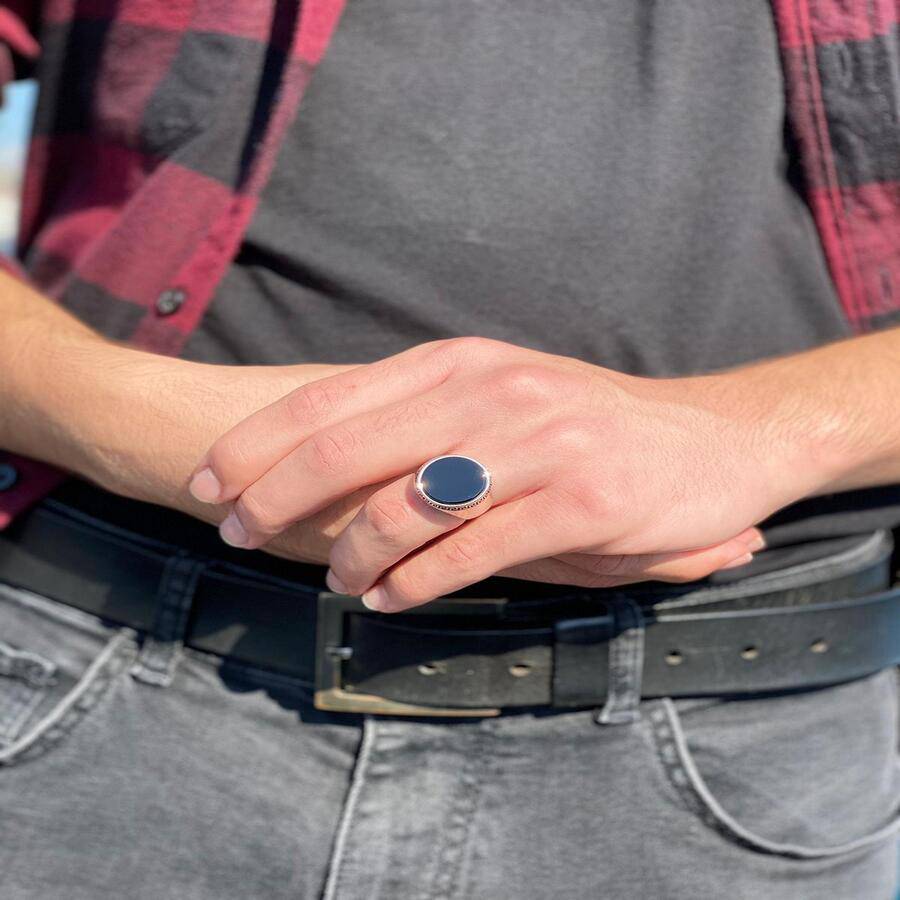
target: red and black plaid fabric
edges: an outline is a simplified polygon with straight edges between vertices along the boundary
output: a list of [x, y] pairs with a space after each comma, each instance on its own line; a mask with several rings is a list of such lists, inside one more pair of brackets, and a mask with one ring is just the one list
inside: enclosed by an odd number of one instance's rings
[[[19, 253], [28, 277], [39, 289], [106, 333], [157, 353], [177, 354], [202, 317], [238, 247], [314, 67], [323, 55], [342, 12], [343, 0], [171, 0], [48, 0], [42, 2], [0, 2], [0, 79], [34, 73], [41, 87], [25, 179]], [[782, 53], [790, 125], [806, 177], [808, 198], [847, 320], [857, 333], [900, 321], [900, 8], [899, 0], [772, 0]], [[0, 453], [21, 475], [15, 485], [0, 494], [0, 528], [64, 477], [47, 466]]]

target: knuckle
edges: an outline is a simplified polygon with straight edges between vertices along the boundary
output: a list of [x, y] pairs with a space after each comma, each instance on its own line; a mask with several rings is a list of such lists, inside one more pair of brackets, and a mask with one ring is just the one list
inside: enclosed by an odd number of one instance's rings
[[451, 538], [444, 541], [440, 547], [441, 564], [458, 569], [468, 570], [474, 566], [476, 562], [484, 558], [484, 548], [483, 541], [462, 534], [458, 534]]
[[579, 418], [560, 419], [547, 426], [543, 436], [554, 452], [569, 456], [575, 454], [582, 454], [596, 442], [596, 427], [592, 422]]
[[452, 358], [454, 362], [467, 361], [465, 362], [492, 360], [511, 346], [502, 341], [475, 335], [450, 338], [442, 351]]
[[544, 403], [553, 395], [553, 386], [550, 374], [545, 368], [531, 364], [516, 364], [504, 367], [501, 371], [490, 376], [490, 388], [496, 397], [518, 403]]
[[347, 428], [332, 428], [313, 435], [306, 443], [306, 463], [315, 475], [334, 476], [345, 472], [359, 443], [355, 434]]
[[410, 511], [408, 505], [402, 499], [372, 496], [368, 499], [363, 507], [365, 519], [368, 526], [380, 539], [390, 542], [395, 542], [407, 530], [410, 519]]
[[370, 431], [376, 434], [393, 435], [399, 429], [411, 422], [434, 415], [440, 416], [445, 404], [442, 400], [435, 400], [421, 397], [417, 397], [409, 401], [400, 401], [385, 407], [373, 415]]
[[251, 489], [244, 492], [235, 504], [235, 511], [242, 525], [251, 533], [270, 534], [276, 533], [291, 523], [285, 517], [259, 498]]
[[316, 382], [301, 387], [287, 395], [285, 399], [285, 408], [290, 421], [301, 426], [307, 426], [334, 412], [339, 404], [339, 392], [334, 386]]
[[451, 339], [453, 347], [457, 352], [466, 353], [482, 353], [491, 348], [495, 342], [491, 339], [475, 335], [467, 335]]
[[555, 485], [552, 492], [554, 504], [569, 517], [586, 524], [595, 530], [602, 525], [608, 525], [616, 521], [618, 515], [606, 490], [595, 479], [578, 477], [574, 477], [569, 481], [562, 482]]
[[371, 583], [376, 573], [360, 559], [359, 554], [347, 546], [345, 542], [336, 541], [327, 552], [328, 565], [334, 573], [347, 588], [350, 594], [361, 594]]
[[388, 591], [395, 605], [401, 608], [411, 607], [425, 602], [431, 598], [425, 581], [421, 574], [416, 573], [407, 568], [402, 568], [390, 571], [383, 581], [384, 585]]
[[232, 434], [219, 439], [210, 449], [208, 456], [208, 464], [219, 480], [226, 488], [233, 486], [235, 481], [240, 481], [241, 475], [246, 473], [247, 468], [251, 465], [251, 458], [247, 451], [247, 443], [236, 434]]

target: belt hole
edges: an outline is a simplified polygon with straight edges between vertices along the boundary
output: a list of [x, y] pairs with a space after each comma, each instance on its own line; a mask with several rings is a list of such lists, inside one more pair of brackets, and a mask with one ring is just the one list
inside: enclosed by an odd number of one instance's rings
[[809, 648], [811, 652], [819, 654], [827, 652], [830, 646], [826, 640], [822, 639], [817, 639], [811, 644]]
[[508, 672], [514, 677], [518, 678], [528, 676], [531, 672], [531, 666], [526, 663], [518, 663], [510, 666]]
[[417, 667], [419, 673], [424, 676], [431, 676], [446, 670], [446, 666], [440, 663], [432, 662], [419, 664]]
[[742, 659], [749, 661], [752, 661], [758, 658], [759, 654], [759, 649], [755, 646], [750, 645], [743, 649], [740, 654]]
[[676, 666], [682, 664], [684, 658], [681, 652], [677, 650], [671, 650], [665, 657], [665, 662], [671, 666]]

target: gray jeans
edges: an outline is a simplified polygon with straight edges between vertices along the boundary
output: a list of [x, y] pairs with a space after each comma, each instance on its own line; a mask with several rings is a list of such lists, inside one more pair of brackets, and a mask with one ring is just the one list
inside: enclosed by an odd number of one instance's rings
[[[319, 712], [311, 704], [310, 684], [206, 655], [108, 624], [70, 606], [0, 584], [0, 841], [0, 898], [7, 900], [306, 898], [433, 900], [440, 898], [722, 898], [888, 900], [895, 895], [900, 774], [898, 770], [898, 694], [894, 670], [832, 688], [754, 699], [642, 700], [628, 715], [598, 716], [596, 710], [529, 710], [483, 719], [408, 719]], [[298, 602], [314, 602], [314, 595], [299, 593]]]

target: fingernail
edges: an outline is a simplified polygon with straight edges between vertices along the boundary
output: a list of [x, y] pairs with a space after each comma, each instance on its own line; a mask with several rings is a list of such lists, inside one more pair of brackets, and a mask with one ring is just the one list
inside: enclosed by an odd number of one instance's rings
[[747, 550], [752, 553], [762, 550], [766, 545], [765, 539], [760, 535], [756, 535], [751, 539], [747, 545]]
[[222, 488], [221, 484], [211, 469], [207, 467], [199, 471], [192, 479], [189, 485], [189, 490], [193, 497], [202, 502], [212, 503], [218, 499], [221, 493]]
[[729, 569], [739, 567], [745, 565], [751, 561], [753, 557], [753, 553], [746, 553], [746, 554], [721, 567], [721, 569]]
[[234, 547], [244, 547], [248, 542], [248, 534], [235, 513], [231, 512], [221, 524], [219, 527], [220, 538], [227, 544]]
[[345, 585], [333, 572], [329, 567], [326, 573], [325, 580], [327, 585], [332, 591], [343, 594], [349, 593]]
[[386, 605], [388, 600], [388, 596], [387, 591], [380, 585], [374, 587], [363, 594], [361, 599], [364, 605], [368, 608], [377, 611], [382, 611]]

